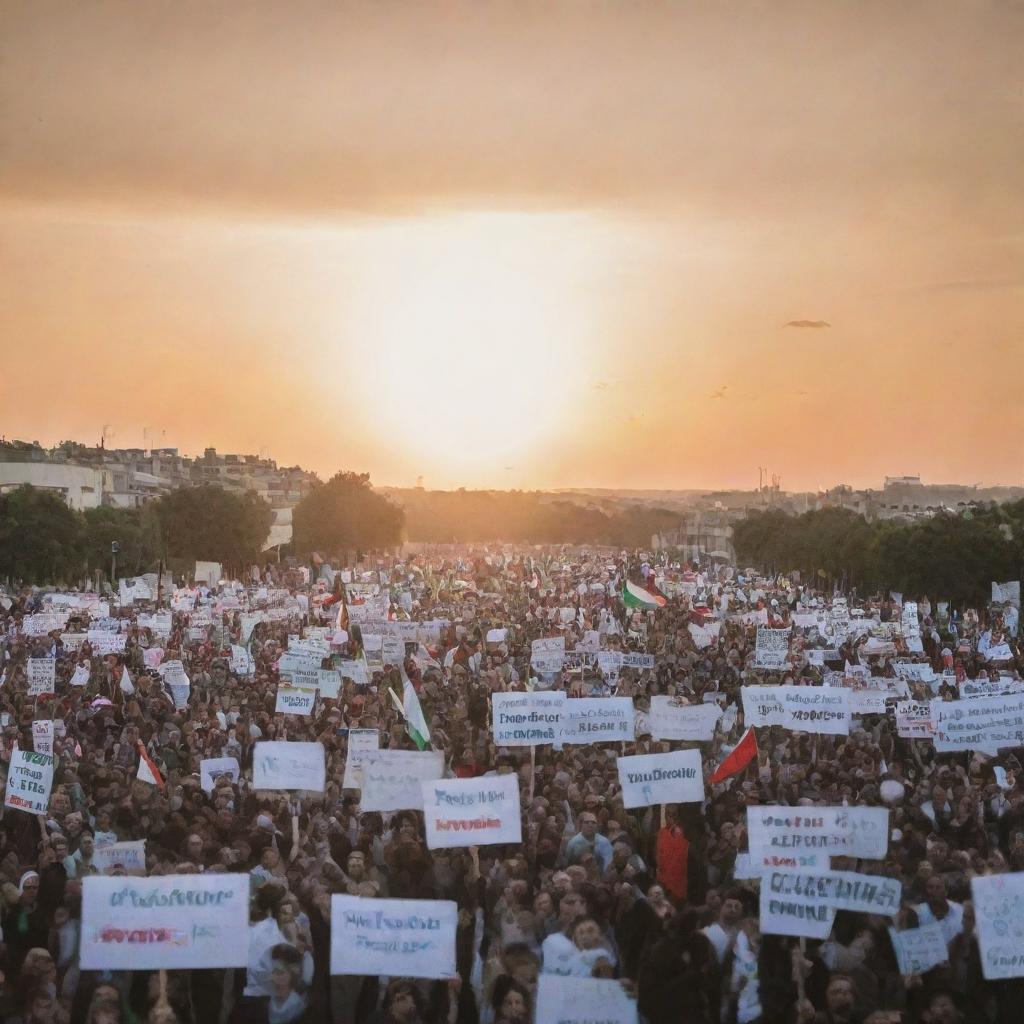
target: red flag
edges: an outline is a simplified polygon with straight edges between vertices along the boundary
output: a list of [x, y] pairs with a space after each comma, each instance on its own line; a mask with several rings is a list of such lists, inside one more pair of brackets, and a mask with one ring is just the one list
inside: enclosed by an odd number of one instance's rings
[[137, 747], [140, 758], [137, 779], [158, 787], [162, 793], [166, 787], [162, 776], [154, 761], [150, 757], [144, 744], [139, 739]]
[[710, 784], [717, 784], [741, 772], [757, 757], [758, 749], [753, 727], [749, 727], [733, 750], [721, 763], [709, 780]]

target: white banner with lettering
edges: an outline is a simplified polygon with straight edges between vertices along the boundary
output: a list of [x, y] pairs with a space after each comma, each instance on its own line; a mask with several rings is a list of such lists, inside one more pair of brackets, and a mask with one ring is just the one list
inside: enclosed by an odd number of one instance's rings
[[684, 750], [667, 753], [619, 757], [617, 763], [623, 803], [626, 808], [640, 807], [666, 803], [697, 802], [704, 800], [704, 784], [700, 751], [695, 750]]
[[513, 774], [466, 779], [439, 779], [421, 783], [427, 847], [431, 849], [439, 849], [505, 843], [522, 842], [520, 798], [518, 776]]

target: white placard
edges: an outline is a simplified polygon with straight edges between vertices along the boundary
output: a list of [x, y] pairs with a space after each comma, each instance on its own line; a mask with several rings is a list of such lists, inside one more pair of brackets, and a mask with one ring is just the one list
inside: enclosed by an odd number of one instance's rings
[[52, 787], [55, 762], [53, 756], [14, 748], [11, 755], [5, 795], [5, 806], [37, 814], [46, 813]]
[[890, 926], [889, 934], [899, 967], [900, 974], [906, 977], [923, 974], [948, 960], [948, 947], [940, 924], [933, 923], [916, 928], [898, 931]]
[[1000, 748], [1024, 746], [1024, 693], [997, 697], [979, 697], [967, 700], [949, 702], [938, 699], [931, 700], [931, 716], [935, 749], [938, 753], [963, 750], [979, 750], [995, 754]]
[[326, 669], [319, 669], [317, 672], [317, 688], [321, 697], [325, 699], [338, 699], [341, 690], [342, 680], [341, 674], [338, 671]]
[[137, 876], [144, 876], [146, 872], [146, 860], [145, 839], [132, 842], [118, 842], [104, 845], [95, 848], [92, 862], [99, 874], [105, 874], [116, 867], [122, 867], [128, 875]]
[[343, 785], [343, 789], [362, 789], [362, 772], [364, 759], [369, 754], [375, 752], [379, 749], [379, 730], [367, 728], [349, 728], [347, 739], [347, 751]]
[[204, 758], [200, 762], [200, 784], [204, 792], [212, 793], [218, 780], [223, 777], [229, 777], [232, 783], [236, 783], [241, 775], [239, 763], [235, 757]]
[[28, 696], [35, 696], [55, 692], [55, 675], [56, 663], [54, 659], [44, 658], [29, 658], [27, 664]]
[[630, 997], [618, 981], [605, 979], [584, 978], [544, 973], [538, 977], [537, 1006], [537, 1021], [549, 1024], [638, 1024], [637, 1002]]
[[769, 934], [824, 939], [831, 933], [836, 911], [816, 901], [785, 897], [771, 893], [765, 879], [761, 882], [760, 895], [759, 927], [762, 934]]
[[191, 969], [245, 967], [248, 959], [250, 882], [248, 874], [191, 874], [146, 878], [87, 876], [83, 881], [80, 963], [83, 970], [120, 970]]
[[619, 757], [617, 763], [623, 803], [626, 808], [639, 807], [665, 803], [698, 802], [704, 799], [704, 784], [700, 751], [695, 750], [684, 750], [667, 753]]
[[76, 665], [75, 670], [70, 680], [70, 685], [75, 687], [86, 686], [89, 682], [91, 674], [91, 670], [89, 665]]
[[278, 685], [275, 713], [281, 713], [302, 716], [308, 716], [312, 714], [316, 699], [316, 690], [282, 685]]
[[54, 732], [54, 723], [52, 719], [34, 720], [32, 725], [33, 751], [53, 756]]
[[847, 807], [795, 807], [766, 805], [747, 807], [748, 842], [752, 861], [765, 868], [828, 868], [830, 855], [841, 855], [871, 859], [884, 859], [888, 850], [889, 828], [888, 808]]
[[324, 747], [318, 742], [269, 741], [256, 743], [254, 754], [253, 785], [256, 790], [299, 790], [317, 792], [324, 792], [326, 771]]
[[438, 779], [421, 783], [426, 837], [428, 849], [438, 849], [522, 842], [520, 799], [518, 776], [509, 774], [467, 779]]
[[231, 649], [230, 667], [231, 671], [239, 675], [247, 676], [252, 674], [255, 669], [255, 665], [254, 660], [246, 647], [240, 645], [232, 644]]
[[1019, 580], [1000, 583], [993, 581], [991, 585], [992, 593], [991, 597], [992, 603], [1009, 603], [1019, 608], [1021, 605], [1021, 582]]
[[652, 739], [658, 740], [706, 742], [712, 740], [718, 722], [722, 714], [722, 709], [713, 703], [692, 705], [678, 698], [666, 696], [653, 696], [651, 699], [649, 721]]
[[883, 876], [862, 874], [857, 872], [825, 870], [807, 871], [787, 871], [773, 870], [765, 873], [761, 884], [774, 898], [817, 903], [835, 910], [846, 910], [861, 913], [894, 916], [899, 912], [903, 886], [899, 880]]
[[635, 739], [634, 708], [632, 698], [576, 698], [566, 700], [559, 730], [559, 742], [567, 744], [588, 744], [600, 742], [631, 742]]
[[895, 704], [895, 714], [898, 736], [902, 738], [923, 738], [930, 739], [932, 735], [930, 701], [905, 700]]
[[987, 981], [1024, 976], [1024, 871], [975, 877], [971, 879], [971, 886], [983, 975]]
[[517, 747], [557, 742], [563, 709], [566, 703], [566, 694], [561, 691], [546, 692], [536, 691], [525, 693], [492, 693], [492, 726], [494, 741], [497, 746]]
[[331, 897], [330, 970], [331, 975], [380, 975], [435, 979], [456, 977], [456, 941], [458, 908], [455, 901], [366, 898], [336, 894]]
[[440, 751], [380, 750], [376, 752], [366, 752], [362, 764], [362, 785], [360, 807], [362, 812], [370, 811], [423, 810], [422, 784], [425, 780], [440, 779], [444, 773], [444, 754]]
[[755, 652], [755, 664], [757, 668], [772, 670], [785, 669], [788, 661], [790, 629], [773, 629], [759, 624], [757, 630]]
[[762, 727], [781, 726], [786, 714], [781, 692], [783, 688], [779, 686], [764, 686], [748, 685], [741, 688], [745, 724], [749, 726]]

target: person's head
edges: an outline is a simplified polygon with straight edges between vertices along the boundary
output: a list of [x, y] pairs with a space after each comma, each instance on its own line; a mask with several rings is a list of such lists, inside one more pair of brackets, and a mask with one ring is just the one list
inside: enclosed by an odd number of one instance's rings
[[364, 879], [366, 875], [366, 857], [362, 850], [353, 850], [349, 855], [347, 861], [347, 874], [355, 881], [360, 881]]
[[185, 846], [185, 851], [187, 859], [197, 864], [201, 862], [204, 844], [202, 837], [196, 833], [192, 833], [187, 838]]
[[511, 943], [505, 947], [502, 956], [502, 962], [505, 972], [528, 991], [532, 993], [536, 987], [540, 966], [540, 960], [530, 947], [524, 943]]
[[540, 890], [533, 899], [533, 908], [535, 916], [541, 920], [549, 918], [554, 913], [554, 902], [550, 893], [545, 890]]
[[601, 944], [602, 932], [600, 925], [595, 918], [586, 915], [582, 915], [574, 920], [571, 927], [571, 938], [578, 949], [585, 950], [595, 949]]
[[855, 1004], [855, 989], [852, 981], [847, 975], [838, 974], [831, 976], [826, 989], [826, 1006], [829, 1013], [837, 1020], [844, 1021], [849, 1019], [853, 1013]]
[[504, 974], [496, 980], [491, 999], [495, 1020], [499, 1024], [516, 1024], [527, 1021], [529, 1017], [531, 999], [530, 992], [513, 978]]
[[68, 856], [68, 840], [64, 835], [59, 833], [52, 836], [50, 842], [51, 849], [58, 860], [62, 860]]
[[279, 996], [285, 996], [290, 991], [296, 988], [301, 974], [302, 956], [296, 948], [286, 943], [282, 943], [273, 947], [271, 951], [271, 977], [275, 992]]
[[726, 926], [734, 926], [738, 924], [744, 915], [744, 896], [739, 890], [731, 890], [724, 895], [719, 913], [720, 923]]
[[95, 847], [95, 842], [93, 834], [89, 832], [83, 832], [79, 841], [79, 851], [84, 859], [88, 859], [92, 857]]
[[385, 992], [383, 1003], [383, 1009], [388, 1018], [401, 1024], [411, 1024], [421, 1018], [421, 998], [417, 989], [412, 983], [404, 980], [395, 980], [390, 982]]
[[945, 903], [946, 897], [946, 886], [942, 875], [934, 874], [927, 878], [925, 885], [926, 898], [929, 905], [933, 907], [941, 906]]
[[579, 818], [579, 822], [580, 832], [587, 841], [592, 841], [597, 833], [598, 821], [596, 814], [592, 811], [584, 811]]
[[24, 905], [34, 905], [39, 893], [39, 875], [34, 871], [28, 871], [23, 874], [20, 880], [18, 888], [21, 903]]
[[568, 926], [579, 916], [586, 913], [586, 902], [582, 894], [575, 891], [569, 891], [560, 897], [558, 916], [560, 923], [564, 926]]

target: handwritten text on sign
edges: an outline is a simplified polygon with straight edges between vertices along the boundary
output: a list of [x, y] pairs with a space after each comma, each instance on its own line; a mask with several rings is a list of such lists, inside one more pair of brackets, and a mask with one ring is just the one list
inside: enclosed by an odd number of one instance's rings
[[522, 841], [519, 785], [516, 774], [469, 779], [440, 779], [421, 783], [428, 849], [434, 849], [505, 843], [518, 843]]
[[713, 704], [688, 705], [675, 698], [667, 696], [653, 696], [651, 700], [649, 721], [652, 738], [656, 740], [701, 741], [710, 741], [713, 737], [717, 723], [722, 713], [720, 708]]
[[888, 850], [888, 808], [878, 808], [755, 806], [747, 808], [748, 838], [752, 861], [762, 868], [828, 868], [830, 855], [838, 855], [883, 860]]
[[362, 760], [362, 783], [360, 807], [362, 811], [423, 810], [423, 780], [440, 779], [444, 772], [444, 754], [440, 751], [407, 751], [389, 750], [365, 751]]
[[972, 894], [975, 911], [983, 974], [987, 981], [1024, 976], [1024, 872], [974, 877], [971, 881]]
[[627, 697], [615, 698], [576, 698], [565, 701], [560, 729], [559, 742], [569, 744], [586, 744], [609, 741], [620, 742], [631, 742], [635, 739], [634, 708], [632, 699]]
[[361, 898], [345, 895], [333, 895], [331, 903], [330, 973], [336, 975], [382, 975], [437, 979], [451, 978], [456, 975], [455, 943], [457, 924], [457, 904], [451, 901]]
[[301, 742], [274, 741], [256, 743], [254, 756], [253, 783], [254, 789], [273, 790], [300, 790], [323, 792], [325, 787], [325, 755], [323, 746], [317, 742]]
[[704, 799], [704, 786], [700, 752], [696, 750], [684, 750], [670, 753], [619, 757], [617, 763], [624, 807], [631, 808], [664, 803], [697, 802]]
[[493, 693], [492, 698], [492, 724], [494, 741], [497, 746], [530, 746], [555, 742], [558, 738], [562, 712], [566, 702], [566, 695], [563, 691], [549, 692], [538, 691], [529, 693]]
[[186, 875], [145, 878], [88, 876], [83, 880], [81, 966], [85, 970], [131, 970], [217, 968], [240, 967], [247, 964], [249, 932], [249, 877], [243, 874]]
[[969, 700], [948, 702], [938, 699], [931, 701], [931, 712], [935, 750], [941, 752], [975, 749], [995, 753], [1001, 748], [1024, 746], [1024, 694], [1016, 694], [1000, 697], [980, 697]]
[[12, 752], [8, 774], [5, 802], [5, 806], [33, 813], [40, 814], [47, 811], [53, 780], [54, 758], [49, 755], [16, 749]]
[[303, 716], [308, 716], [312, 713], [316, 698], [316, 690], [309, 690], [281, 685], [278, 688], [275, 712]]

